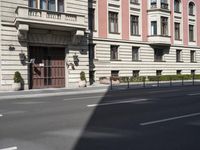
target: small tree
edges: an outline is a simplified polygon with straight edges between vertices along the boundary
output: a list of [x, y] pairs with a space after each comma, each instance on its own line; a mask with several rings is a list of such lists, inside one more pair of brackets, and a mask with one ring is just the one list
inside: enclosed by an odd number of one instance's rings
[[16, 71], [14, 75], [14, 79], [13, 77], [14, 83], [23, 83], [23, 79], [20, 73], [21, 72]]
[[85, 72], [82, 71], [80, 74], [80, 77], [81, 81], [86, 81]]

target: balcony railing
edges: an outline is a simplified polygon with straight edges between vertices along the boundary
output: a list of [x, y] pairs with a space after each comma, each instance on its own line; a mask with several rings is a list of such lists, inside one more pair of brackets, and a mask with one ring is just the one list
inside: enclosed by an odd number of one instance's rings
[[62, 26], [72, 27], [85, 28], [86, 26], [85, 21], [85, 17], [84, 15], [72, 14], [57, 12], [32, 8], [26, 7], [17, 7], [16, 12], [16, 22], [26, 22], [31, 23], [48, 24]]

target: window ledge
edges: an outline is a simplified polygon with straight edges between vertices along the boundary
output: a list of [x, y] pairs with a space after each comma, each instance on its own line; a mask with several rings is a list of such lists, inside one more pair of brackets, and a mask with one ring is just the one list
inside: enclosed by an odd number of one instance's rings
[[148, 35], [148, 37], [162, 37], [171, 38], [171, 36], [167, 35]]
[[131, 34], [131, 36], [132, 36], [135, 37], [133, 36], [137, 37], [141, 37], [141, 35], [139, 34]]
[[113, 34], [120, 35], [120, 33], [118, 32], [109, 32], [109, 34]]
[[197, 63], [197, 61], [193, 61], [195, 62], [189, 62], [192, 63]]
[[175, 39], [175, 41], [182, 41], [182, 39]]
[[182, 14], [181, 13], [180, 11], [174, 11], [174, 13]]
[[154, 60], [154, 62], [167, 62], [165, 61], [158, 61]]
[[123, 60], [117, 59], [112, 59], [109, 61], [121, 61]]
[[184, 63], [184, 61], [175, 61], [178, 63]]
[[142, 62], [142, 60], [132, 60], [132, 62]]
[[129, 4], [140, 5], [140, 3], [136, 2], [129, 2], [131, 3]]

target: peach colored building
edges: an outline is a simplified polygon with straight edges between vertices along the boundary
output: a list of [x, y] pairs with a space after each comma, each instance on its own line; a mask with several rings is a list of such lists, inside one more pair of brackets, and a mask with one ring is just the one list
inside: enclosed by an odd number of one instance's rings
[[200, 0], [93, 0], [89, 6], [89, 19], [90, 17], [89, 27], [92, 32], [90, 43], [90, 76], [94, 78], [97, 82], [100, 77], [110, 76], [116, 74], [120, 76], [135, 76], [139, 75], [144, 76], [160, 74], [164, 75], [187, 74], [200, 74], [200, 17], [197, 16], [200, 12]]

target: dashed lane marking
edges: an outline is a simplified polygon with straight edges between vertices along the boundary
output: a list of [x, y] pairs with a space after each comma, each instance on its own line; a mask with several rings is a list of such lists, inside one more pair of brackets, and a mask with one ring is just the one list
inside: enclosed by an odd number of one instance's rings
[[64, 99], [64, 101], [78, 100], [86, 99], [99, 98], [103, 98], [105, 96], [93, 96], [89, 97], [82, 97], [74, 98]]
[[200, 116], [200, 113], [192, 113], [194, 114], [190, 114], [179, 116], [173, 117], [164, 119], [152, 121], [141, 123], [139, 124], [142, 126], [152, 125], [155, 124], [167, 122], [177, 120], [187, 118], [198, 116]]
[[193, 96], [200, 95], [200, 93], [191, 93], [193, 94], [188, 94], [188, 96]]
[[1, 149], [0, 150], [17, 150], [17, 147], [10, 147]]
[[123, 104], [132, 103], [139, 102], [148, 101], [148, 99], [137, 99], [133, 100], [126, 100], [113, 102], [105, 103], [97, 104], [93, 104], [87, 105], [87, 107], [91, 107], [104, 106], [112, 105]]

